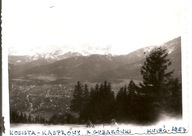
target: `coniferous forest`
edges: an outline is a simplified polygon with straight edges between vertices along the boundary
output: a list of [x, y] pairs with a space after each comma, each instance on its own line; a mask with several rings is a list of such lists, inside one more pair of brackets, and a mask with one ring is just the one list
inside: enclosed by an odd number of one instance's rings
[[121, 87], [116, 95], [114, 94], [112, 84], [106, 81], [102, 83], [97, 83], [94, 87], [90, 87], [86, 84], [84, 84], [79, 81], [74, 85], [73, 93], [73, 97], [70, 103], [70, 111], [66, 113], [60, 114], [54, 114], [48, 121], [41, 117], [37, 117], [33, 118], [29, 115], [21, 113], [11, 112], [11, 123], [40, 123], [63, 124], [83, 124], [90, 120], [92, 123], [96, 123], [100, 124], [105, 123], [110, 123], [112, 119], [115, 119], [117, 122], [143, 124], [143, 125], [148, 124], [154, 123], [161, 119], [161, 115], [165, 114], [178, 117], [182, 117], [182, 88], [181, 83], [179, 79], [173, 76], [174, 70], [170, 71], [168, 69], [171, 64], [171, 60], [168, 58], [168, 54], [166, 49], [159, 48], [155, 48], [146, 58], [143, 65], [140, 70], [143, 80], [139, 84], [135, 84], [134, 80], [130, 80], [129, 84], [125, 85]]

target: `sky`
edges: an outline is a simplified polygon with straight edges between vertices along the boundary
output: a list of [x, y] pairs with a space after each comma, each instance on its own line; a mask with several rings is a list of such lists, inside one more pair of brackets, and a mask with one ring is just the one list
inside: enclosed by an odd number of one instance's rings
[[9, 49], [17, 50], [17, 54], [29, 54], [39, 50], [52, 50], [52, 48], [60, 48], [66, 51], [71, 50], [79, 51], [85, 48], [96, 48], [101, 49], [105, 48], [109, 49], [112, 54], [127, 54], [130, 52], [143, 47], [162, 44], [181, 35], [181, 16], [182, 6], [181, 1], [177, 0], [109, 0], [80, 0], [82, 1], [72, 0], [68, 1], [62, 0], [3, 0], [2, 17], [3, 20], [2, 25], [2, 30], [3, 46], [9, 47]]

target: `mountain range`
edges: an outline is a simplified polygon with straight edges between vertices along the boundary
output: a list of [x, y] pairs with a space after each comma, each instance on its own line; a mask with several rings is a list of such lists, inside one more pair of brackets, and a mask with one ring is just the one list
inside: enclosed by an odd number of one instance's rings
[[[57, 77], [61, 77], [65, 79], [72, 80], [89, 81], [96, 82], [105, 80], [130, 79], [141, 80], [142, 78], [140, 72], [141, 67], [144, 63], [146, 56], [148, 56], [151, 50], [157, 46], [150, 46], [148, 47], [139, 49], [130, 53], [126, 55], [111, 55], [110, 53], [104, 54], [91, 54], [87, 53], [86, 55], [78, 52], [67, 52], [65, 53], [61, 50], [55, 50], [52, 52], [41, 54], [36, 54], [32, 56], [21, 56], [9, 55], [8, 60], [9, 58], [9, 71], [10, 77], [15, 78], [27, 77], [32, 75], [34, 76], [45, 75], [49, 75]], [[181, 37], [179, 37], [165, 43], [165, 44], [161, 45], [162, 48], [166, 48], [168, 52], [168, 56], [171, 60], [172, 64], [169, 68], [169, 70], [174, 70], [174, 76], [181, 78]]]

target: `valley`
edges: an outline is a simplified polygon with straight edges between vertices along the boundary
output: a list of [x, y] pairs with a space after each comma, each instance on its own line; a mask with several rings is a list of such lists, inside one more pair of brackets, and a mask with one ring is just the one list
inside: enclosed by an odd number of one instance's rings
[[[47, 76], [49, 75], [45, 76], [31, 76], [27, 78], [24, 78], [10, 79], [10, 106], [12, 111], [18, 111], [22, 113], [26, 113], [27, 115], [31, 115], [35, 118], [36, 116], [40, 116], [46, 119], [47, 120], [54, 114], [62, 114], [70, 112], [70, 101], [72, 100], [73, 94], [74, 86], [77, 82], [74, 82], [69, 79], [59, 77], [51, 76], [53, 75]], [[116, 82], [112, 82], [112, 89], [116, 95], [119, 90], [122, 86], [128, 85], [130, 81], [130, 79], [118, 79], [120, 80], [116, 80]], [[90, 82], [86, 81], [88, 82], [83, 82], [83, 84], [87, 84], [89, 88], [89, 89], [94, 88], [97, 82]], [[139, 83], [139, 81], [135, 79], [135, 83]]]

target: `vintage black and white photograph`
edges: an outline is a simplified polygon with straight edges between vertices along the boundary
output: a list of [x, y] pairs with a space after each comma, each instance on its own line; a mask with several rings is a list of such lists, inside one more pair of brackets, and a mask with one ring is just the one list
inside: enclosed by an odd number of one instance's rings
[[8, 48], [8, 61], [9, 115], [10, 127], [14, 129], [20, 129], [26, 127], [27, 129], [34, 128], [52, 129], [53, 127], [70, 129], [77, 128], [104, 128], [102, 129], [114, 127], [120, 128], [127, 126], [154, 126], [159, 123], [171, 121], [177, 123], [183, 119], [182, 87], [182, 44], [181, 11], [182, 9], [180, 0], [156, 1], [149, 0], [143, 1], [138, 0], [134, 1], [59, 1], [52, 0], [46, 1], [19, 1], [7, 1], [7, 16], [4, 20], [8, 30], [4, 39], [4, 43]]

